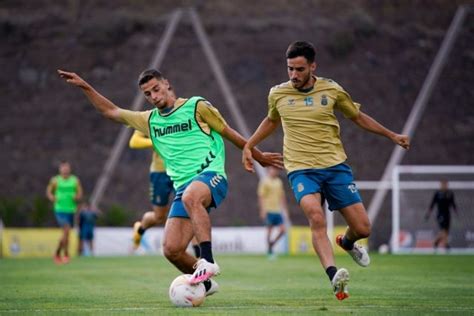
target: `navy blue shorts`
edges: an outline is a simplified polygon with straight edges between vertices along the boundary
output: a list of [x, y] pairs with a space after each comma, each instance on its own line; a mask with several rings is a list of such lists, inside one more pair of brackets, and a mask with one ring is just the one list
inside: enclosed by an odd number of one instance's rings
[[159, 206], [164, 206], [168, 205], [169, 199], [170, 194], [174, 191], [172, 182], [169, 176], [164, 172], [151, 172], [149, 175], [150, 185], [149, 189], [150, 197], [150, 201], [152, 205]]
[[282, 224], [283, 224], [283, 218], [281, 214], [282, 213], [268, 212], [266, 215], [266, 225], [269, 226], [278, 226]]
[[88, 226], [84, 226], [80, 228], [79, 233], [79, 239], [82, 240], [93, 240], [94, 238], [94, 227], [89, 225]]
[[190, 218], [182, 202], [182, 196], [187, 187], [194, 181], [198, 181], [202, 182], [208, 186], [211, 192], [212, 200], [211, 205], [206, 209], [209, 213], [211, 208], [216, 208], [224, 199], [227, 193], [228, 186], [227, 181], [225, 177], [215, 172], [205, 172], [200, 174], [187, 183], [178, 188], [174, 199], [169, 212], [168, 218], [177, 217], [186, 218]]
[[74, 225], [74, 213], [59, 212], [55, 212], [55, 216], [58, 224], [58, 226], [63, 227], [67, 225], [71, 227], [75, 226]]
[[332, 167], [321, 169], [307, 169], [294, 171], [288, 174], [288, 178], [298, 204], [305, 195], [317, 193], [322, 193], [327, 201], [330, 210], [339, 210], [343, 208], [363, 201], [354, 182], [351, 168], [345, 162]]

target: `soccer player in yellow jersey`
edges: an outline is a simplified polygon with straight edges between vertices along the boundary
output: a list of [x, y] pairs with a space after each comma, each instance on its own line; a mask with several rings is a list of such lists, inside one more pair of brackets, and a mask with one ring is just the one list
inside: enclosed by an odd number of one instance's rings
[[347, 158], [339, 134], [339, 124], [334, 112], [339, 110], [346, 117], [365, 130], [384, 136], [406, 149], [409, 149], [409, 137], [392, 132], [360, 110], [360, 105], [354, 102], [346, 91], [334, 81], [313, 75], [316, 69], [315, 50], [311, 42], [297, 41], [289, 45], [286, 54], [288, 75], [290, 80], [272, 88], [268, 97], [268, 114], [244, 147], [242, 161], [246, 170], [253, 171], [251, 149], [273, 132], [281, 123], [284, 134], [284, 163], [292, 189], [298, 203], [303, 210], [310, 224], [313, 246], [331, 282], [336, 296], [340, 301], [348, 297], [349, 272], [344, 268], [336, 269], [331, 243], [328, 238], [324, 212], [321, 206], [321, 193], [325, 197], [331, 210], [339, 210], [349, 226], [344, 234], [336, 239], [337, 244], [349, 253], [360, 266], [369, 266], [370, 260], [367, 251], [356, 243], [357, 240], [368, 237], [371, 231], [371, 226], [365, 209], [353, 180], [351, 168], [345, 163]]
[[[273, 247], [278, 241], [284, 235], [286, 231], [283, 218], [282, 213], [288, 218], [287, 206], [285, 192], [283, 187], [283, 183], [278, 176], [279, 170], [273, 167], [268, 167], [268, 176], [260, 180], [258, 187], [258, 192], [260, 215], [267, 228], [267, 238], [268, 254], [270, 259], [274, 258]], [[274, 227], [278, 227], [279, 231], [274, 239], [272, 239], [272, 232]]]
[[[227, 139], [237, 147], [242, 149], [247, 140], [227, 124], [216, 108], [203, 98], [195, 96], [188, 99], [176, 97], [168, 80], [158, 70], [150, 69], [143, 72], [139, 77], [138, 84], [147, 101], [155, 106], [151, 111], [130, 111], [119, 107], [96, 91], [93, 87], [75, 73], [58, 70], [59, 75], [68, 83], [81, 89], [92, 104], [104, 117], [119, 123], [130, 126], [140, 131], [152, 139], [154, 148], [164, 160], [166, 172], [173, 182], [176, 193], [165, 226], [163, 248], [165, 257], [181, 272], [192, 275], [188, 281], [192, 284], [204, 283], [208, 295], [215, 292], [211, 277], [220, 273], [220, 268], [214, 260], [212, 252], [210, 211], [222, 202], [227, 192], [227, 183], [225, 169], [225, 149], [223, 138]], [[265, 153], [255, 150], [250, 154], [265, 167], [271, 165], [282, 167], [281, 154]], [[193, 236], [197, 238], [202, 252], [199, 260], [185, 251]]]
[[[159, 155], [153, 150], [152, 157], [152, 161], [150, 167], [149, 178], [150, 184], [149, 188], [150, 194], [150, 201], [152, 205], [152, 211], [147, 212], [143, 215], [142, 219], [134, 224], [133, 231], [133, 241], [135, 250], [139, 247], [142, 236], [147, 229], [155, 225], [164, 224], [168, 215], [169, 207], [169, 197], [174, 190], [172, 181], [166, 173], [163, 161]], [[129, 142], [129, 147], [136, 149], [144, 149], [153, 148], [152, 140], [139, 130], [135, 130]]]

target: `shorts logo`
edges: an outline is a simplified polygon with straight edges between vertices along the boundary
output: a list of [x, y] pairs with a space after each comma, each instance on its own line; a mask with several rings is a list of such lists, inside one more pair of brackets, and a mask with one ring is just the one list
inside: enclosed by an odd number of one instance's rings
[[352, 192], [350, 193], [357, 193], [357, 189], [355, 184], [352, 184], [348, 185], [348, 189]]
[[210, 183], [213, 188], [214, 188], [219, 184], [223, 177], [220, 175], [215, 175], [215, 176], [211, 178]]
[[302, 183], [298, 183], [297, 188], [297, 190], [298, 192], [302, 192], [304, 189], [304, 185]]

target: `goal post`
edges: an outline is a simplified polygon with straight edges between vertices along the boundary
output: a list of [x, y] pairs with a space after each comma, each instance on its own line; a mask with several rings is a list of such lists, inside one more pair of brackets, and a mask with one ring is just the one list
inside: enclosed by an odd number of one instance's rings
[[[458, 219], [454, 214], [451, 227], [450, 253], [467, 253], [474, 254], [474, 217], [471, 212], [474, 207], [474, 166], [465, 166], [407, 165], [403, 166], [399, 165], [394, 167], [392, 175], [392, 227], [391, 246], [392, 252], [396, 254], [405, 253], [433, 253], [433, 240], [439, 229], [434, 222], [435, 214], [431, 214], [431, 220], [427, 223], [423, 218], [430, 205], [434, 192], [440, 188], [440, 180], [447, 180], [450, 190], [454, 191], [457, 208], [460, 213]], [[434, 208], [433, 213], [438, 212]]]

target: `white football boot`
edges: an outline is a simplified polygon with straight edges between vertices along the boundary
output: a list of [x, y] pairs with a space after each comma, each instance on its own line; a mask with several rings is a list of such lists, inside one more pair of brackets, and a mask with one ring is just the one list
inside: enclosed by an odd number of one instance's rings
[[343, 300], [349, 297], [348, 287], [349, 277], [349, 273], [346, 269], [342, 268], [338, 270], [337, 271], [333, 278], [331, 282], [333, 289], [335, 295], [338, 300]]
[[342, 247], [342, 243], [343, 235], [338, 235], [336, 238], [336, 243], [351, 256], [356, 263], [363, 267], [367, 267], [370, 263], [370, 258], [366, 249], [362, 246], [356, 243], [354, 243], [353, 249], [349, 250], [347, 250]]
[[194, 285], [195, 284], [201, 283], [211, 278], [212, 277], [220, 274], [220, 269], [217, 263], [211, 263], [206, 260], [202, 258], [197, 261], [194, 267], [195, 271], [190, 279], [190, 284]]

